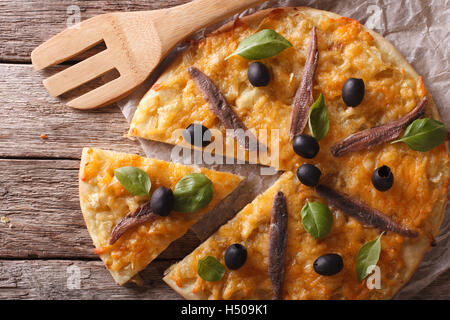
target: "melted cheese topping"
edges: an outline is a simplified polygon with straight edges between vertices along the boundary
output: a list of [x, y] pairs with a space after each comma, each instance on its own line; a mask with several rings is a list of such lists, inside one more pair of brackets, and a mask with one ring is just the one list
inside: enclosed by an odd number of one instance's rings
[[[100, 256], [116, 281], [120, 284], [127, 282], [130, 278], [158, 256], [171, 242], [180, 237], [197, 221], [237, 187], [242, 178], [228, 173], [193, 167], [142, 157], [135, 155], [88, 148], [84, 148], [79, 176], [80, 180], [80, 201], [85, 221], [96, 248], [95, 252]], [[154, 221], [139, 226], [135, 229], [128, 231], [113, 245], [107, 244], [112, 230], [118, 221], [147, 201], [150, 197], [135, 196], [126, 191], [120, 183], [114, 176], [114, 170], [124, 166], [132, 166], [140, 168], [149, 174], [152, 184], [150, 195], [157, 187], [164, 186], [173, 189], [178, 181], [187, 174], [194, 172], [200, 172], [207, 176], [213, 183], [213, 198], [206, 208], [193, 213], [186, 213], [172, 212], [168, 217], [161, 217]]]
[[[270, 281], [267, 274], [267, 223], [274, 192], [280, 189], [286, 192], [290, 210], [288, 257], [285, 287], [285, 298], [348, 298], [389, 297], [405, 281], [406, 249], [429, 243], [437, 232], [436, 225], [444, 206], [449, 176], [448, 158], [444, 144], [428, 152], [415, 152], [403, 143], [392, 144], [387, 143], [338, 158], [331, 156], [330, 147], [351, 134], [364, 129], [380, 125], [399, 118], [412, 110], [427, 93], [421, 78], [417, 78], [386, 61], [372, 36], [357, 21], [347, 18], [331, 18], [326, 15], [308, 15], [292, 10], [278, 10], [263, 19], [249, 25], [238, 24], [232, 30], [211, 35], [192, 47], [176, 60], [141, 101], [135, 114], [129, 131], [129, 135], [176, 144], [182, 143], [182, 137], [172, 135], [176, 129], [183, 129], [195, 122], [224, 133], [224, 129], [188, 75], [187, 68], [194, 65], [209, 76], [220, 89], [233, 109], [249, 129], [280, 129], [279, 169], [295, 171], [306, 160], [295, 154], [288, 139], [293, 98], [300, 83], [308, 49], [310, 31], [314, 24], [317, 28], [319, 61], [314, 84], [314, 99], [323, 93], [330, 118], [330, 128], [326, 137], [320, 141], [320, 152], [314, 159], [306, 161], [316, 165], [322, 172], [322, 183], [350, 195], [383, 212], [402, 225], [420, 232], [418, 239], [406, 239], [391, 233], [383, 238], [380, 262], [383, 290], [370, 290], [356, 280], [355, 257], [362, 244], [375, 238], [379, 233], [376, 229], [366, 227], [334, 210], [334, 224], [330, 235], [318, 242], [305, 233], [299, 219], [300, 210], [306, 198], [312, 199], [316, 197], [308, 188], [301, 189], [291, 178], [282, 181], [290, 181], [287, 186], [279, 183], [244, 209], [238, 217], [227, 225], [175, 268], [168, 276], [181, 288], [193, 287], [192, 291], [204, 298], [271, 298]], [[238, 56], [224, 61], [237, 47], [240, 41], [256, 32], [267, 28], [275, 30], [289, 40], [294, 46], [273, 57], [262, 60], [271, 71], [272, 79], [268, 86], [257, 88], [252, 86], [247, 79], [247, 69], [251, 62]], [[237, 271], [227, 271], [224, 280], [208, 284], [195, 274], [196, 261], [205, 255], [213, 255], [222, 261], [225, 248], [235, 242], [242, 242], [249, 250], [249, 260], [244, 268]], [[312, 263], [319, 255], [330, 252], [340, 253], [344, 259], [344, 270], [335, 277], [318, 276], [312, 269]], [[357, 108], [347, 107], [342, 100], [341, 89], [346, 80], [351, 77], [362, 78], [366, 88], [364, 100]], [[371, 183], [372, 171], [383, 165], [390, 166], [395, 178], [394, 186], [388, 191], [383, 193], [376, 190]], [[408, 271], [417, 262], [418, 257], [408, 253]], [[428, 107], [426, 117], [433, 117], [432, 110]]]

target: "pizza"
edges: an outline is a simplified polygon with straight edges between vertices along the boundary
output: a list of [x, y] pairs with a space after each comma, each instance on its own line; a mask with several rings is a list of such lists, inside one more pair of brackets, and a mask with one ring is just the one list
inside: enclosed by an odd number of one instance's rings
[[[130, 280], [160, 254], [172, 242], [186, 233], [188, 229], [219, 202], [230, 194], [239, 184], [242, 178], [233, 174], [172, 163], [156, 159], [146, 158], [133, 154], [129, 154], [91, 148], [83, 148], [79, 176], [79, 194], [81, 210], [88, 230], [95, 247], [94, 252], [98, 254], [117, 283], [122, 285]], [[190, 174], [201, 174], [209, 179], [212, 189], [210, 201], [202, 209], [191, 212], [179, 212], [173, 211], [166, 215], [159, 216], [147, 211], [150, 197], [161, 187], [174, 189], [179, 181]], [[125, 189], [115, 174], [115, 170], [123, 167], [130, 168], [138, 168], [148, 175], [151, 182], [151, 189], [148, 195], [134, 195]], [[150, 209], [155, 209], [153, 202]], [[113, 240], [113, 234], [117, 234]]]
[[[275, 154], [278, 161], [268, 164], [285, 172], [278, 182], [257, 198], [186, 258], [169, 269], [164, 280], [184, 297], [194, 299], [389, 299], [407, 282], [434, 241], [445, 213], [450, 170], [447, 143], [443, 143], [446, 133], [435, 104], [422, 79], [390, 43], [355, 20], [315, 9], [301, 7], [264, 10], [230, 23], [195, 43], [172, 63], [138, 104], [128, 135], [249, 160], [251, 153], [265, 148], [271, 160]], [[284, 44], [284, 49], [269, 56], [253, 58], [250, 48], [238, 55], [233, 55], [258, 36], [260, 43], [264, 32], [274, 46]], [[226, 142], [223, 148], [208, 148], [209, 144], [195, 144], [180, 133], [196, 126]], [[366, 284], [369, 269], [362, 266], [374, 256], [378, 257], [371, 264], [380, 268], [381, 288], [370, 290]], [[240, 253], [246, 262], [237, 269], [229, 268], [225, 260], [229, 249]], [[278, 131], [277, 144], [272, 143], [272, 136], [262, 141], [260, 131]], [[246, 140], [237, 134], [228, 135], [229, 128], [253, 131]], [[326, 221], [314, 226], [314, 213], [325, 211]], [[257, 152], [256, 162], [266, 164]], [[252, 140], [257, 141], [256, 148], [249, 147]], [[326, 125], [317, 127], [314, 122], [323, 123], [326, 118]], [[286, 233], [277, 232], [281, 224]]]

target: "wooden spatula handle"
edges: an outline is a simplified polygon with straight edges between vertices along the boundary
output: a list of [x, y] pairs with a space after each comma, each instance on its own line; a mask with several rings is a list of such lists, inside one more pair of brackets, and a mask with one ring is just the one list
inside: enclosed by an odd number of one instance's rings
[[265, 0], [195, 0], [183, 5], [167, 9], [163, 9], [165, 14], [164, 18], [159, 17], [160, 23], [155, 23], [155, 27], [160, 30], [159, 34], [166, 38], [162, 39], [163, 47], [168, 46], [167, 49], [171, 48], [178, 42], [200, 29], [215, 23], [241, 11], [267, 1]]

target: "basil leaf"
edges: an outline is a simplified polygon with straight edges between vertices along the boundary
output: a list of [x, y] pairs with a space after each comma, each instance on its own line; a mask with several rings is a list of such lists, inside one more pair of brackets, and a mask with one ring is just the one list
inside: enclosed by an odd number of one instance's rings
[[323, 94], [320, 94], [319, 98], [313, 103], [310, 109], [309, 120], [309, 127], [312, 134], [315, 138], [319, 141], [325, 137], [328, 132], [329, 128], [329, 117], [327, 109], [325, 105], [324, 100]]
[[368, 242], [363, 245], [360, 249], [357, 255], [356, 262], [356, 271], [358, 278], [360, 282], [370, 274], [367, 271], [370, 266], [376, 265], [379, 259], [380, 254], [381, 250], [381, 237], [384, 233], [383, 231], [376, 239]]
[[332, 214], [329, 208], [324, 204], [317, 202], [311, 202], [307, 201], [303, 207], [301, 211], [302, 222], [306, 231], [317, 240], [324, 237], [328, 234], [331, 229], [332, 224], [333, 220]]
[[292, 47], [292, 44], [286, 39], [275, 31], [270, 29], [265, 29], [246, 38], [240, 42], [237, 49], [232, 54], [225, 58], [226, 60], [233, 56], [238, 55], [246, 59], [251, 60], [255, 60], [262, 59], [274, 56], [282, 51], [287, 48]]
[[197, 268], [197, 272], [200, 277], [204, 280], [209, 281], [218, 281], [222, 279], [226, 271], [224, 266], [215, 258], [211, 256], [206, 256], [198, 261]]
[[114, 170], [114, 175], [117, 179], [127, 191], [134, 195], [139, 196], [148, 196], [151, 188], [151, 182], [149, 177], [146, 172], [138, 168], [130, 166], [126, 166]]
[[213, 193], [212, 182], [204, 175], [200, 173], [193, 173], [185, 176], [176, 184], [174, 191], [174, 210], [180, 212], [193, 212], [202, 209], [207, 206], [212, 199]]
[[429, 118], [424, 118], [422, 119], [418, 119], [412, 122], [407, 128], [402, 138], [398, 140], [392, 142], [392, 143], [401, 142], [405, 142], [412, 150], [425, 152], [430, 150], [439, 145], [446, 139], [447, 133], [445, 126], [442, 122]]

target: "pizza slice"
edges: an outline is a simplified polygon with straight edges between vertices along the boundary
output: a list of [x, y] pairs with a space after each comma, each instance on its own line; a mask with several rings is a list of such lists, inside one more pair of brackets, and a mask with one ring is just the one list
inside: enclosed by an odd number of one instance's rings
[[[287, 259], [293, 261], [285, 264], [291, 264], [300, 254], [305, 255], [292, 270], [287, 270], [286, 277], [290, 279], [297, 274], [305, 265], [306, 259], [312, 252], [296, 251], [302, 244], [301, 236], [305, 232], [298, 232], [300, 219], [299, 214], [304, 197], [300, 193], [301, 185], [293, 173], [286, 172], [268, 189], [256, 198], [241, 211], [237, 215], [180, 262], [170, 267], [167, 271], [163, 280], [176, 291], [188, 299], [272, 299], [272, 286], [268, 272], [269, 250], [269, 230], [273, 200], [277, 193], [282, 191], [287, 201], [287, 206], [289, 226], [288, 225]], [[223, 278], [218, 281], [205, 281], [198, 273], [198, 264], [200, 260], [208, 256], [214, 257], [223, 264], [225, 252], [232, 244], [239, 244], [246, 248], [247, 258], [244, 265], [237, 270], [227, 269]], [[294, 285], [296, 281], [286, 281], [286, 282]], [[300, 285], [301, 279], [297, 279], [298, 281], [296, 285]]]
[[[242, 178], [233, 174], [189, 166], [128, 154], [91, 148], [83, 148], [79, 174], [79, 191], [80, 205], [86, 225], [95, 247], [95, 251], [103, 261], [116, 282], [121, 285], [127, 282], [160, 254], [173, 241], [180, 237], [196, 222], [219, 202], [230, 194], [239, 184]], [[175, 197], [176, 207], [169, 212], [155, 214], [157, 205], [151, 201], [154, 191], [162, 187], [162, 191], [174, 190], [182, 178], [192, 175], [196, 174], [212, 191], [204, 202], [203, 189], [193, 195], [196, 199], [192, 200], [192, 195], [181, 194]], [[147, 195], [134, 195], [126, 190], [137, 187], [127, 185], [126, 181], [115, 173], [120, 168], [136, 168], [132, 173], [139, 172], [148, 175], [147, 187], [152, 186]], [[197, 210], [198, 200], [203, 201], [202, 208]], [[187, 212], [179, 212], [174, 209], [182, 210]]]

